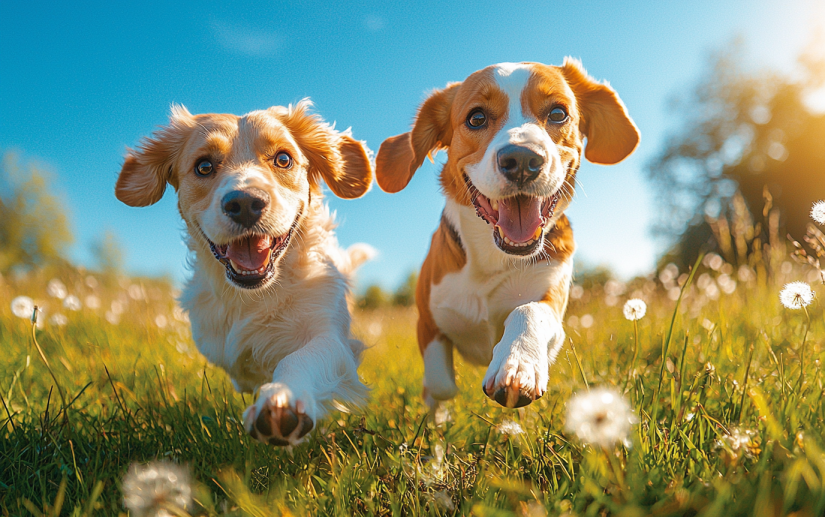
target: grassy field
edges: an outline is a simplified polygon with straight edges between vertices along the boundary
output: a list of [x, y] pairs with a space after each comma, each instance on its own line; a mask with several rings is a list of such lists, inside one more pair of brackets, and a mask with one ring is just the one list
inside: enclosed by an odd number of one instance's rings
[[[4, 515], [124, 515], [122, 480], [131, 464], [165, 459], [191, 470], [192, 515], [691, 515], [823, 515], [825, 504], [824, 408], [822, 375], [823, 309], [816, 301], [805, 311], [782, 308], [778, 295], [783, 283], [817, 276], [789, 262], [777, 265], [773, 276], [758, 265], [735, 269], [713, 256], [696, 273], [677, 308], [676, 299], [688, 275], [671, 267], [628, 285], [585, 281], [575, 287], [565, 324], [569, 339], [551, 372], [548, 393], [524, 410], [506, 410], [487, 400], [479, 389], [483, 370], [457, 363], [460, 395], [433, 419], [419, 397], [422, 367], [414, 337], [415, 310], [389, 308], [355, 313], [354, 332], [369, 344], [360, 373], [372, 389], [370, 404], [359, 413], [335, 413], [319, 423], [308, 442], [292, 449], [273, 448], [253, 441], [241, 430], [241, 412], [250, 399], [234, 392], [226, 376], [196, 353], [185, 316], [175, 309], [172, 290], [162, 281], [100, 277], [67, 268], [0, 280], [0, 394], [0, 512]], [[566, 401], [589, 386], [612, 386], [626, 395], [638, 418], [628, 445], [606, 450], [584, 445], [564, 429]], [[61, 394], [33, 343], [30, 322], [11, 313], [10, 302], [16, 295], [29, 295], [44, 306], [36, 336], [69, 408], [63, 412]], [[622, 304], [632, 296], [647, 300], [647, 315], [638, 322], [638, 359], [632, 376], [636, 328], [622, 316]], [[84, 306], [75, 312], [46, 291], [50, 279], [58, 279]]]

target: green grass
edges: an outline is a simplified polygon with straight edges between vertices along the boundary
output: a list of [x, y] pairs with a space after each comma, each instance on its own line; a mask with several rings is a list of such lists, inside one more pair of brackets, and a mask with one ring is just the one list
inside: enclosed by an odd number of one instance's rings
[[[479, 389], [483, 370], [457, 362], [459, 395], [448, 407], [450, 420], [436, 425], [419, 397], [422, 366], [415, 340], [414, 310], [384, 309], [355, 313], [354, 332], [369, 344], [360, 373], [373, 390], [368, 406], [353, 414], [334, 413], [322, 422], [307, 442], [290, 450], [261, 445], [244, 434], [240, 414], [252, 398], [235, 393], [226, 376], [196, 353], [186, 322], [175, 317], [171, 291], [163, 282], [110, 280], [93, 289], [87, 286], [81, 273], [69, 270], [0, 281], [0, 387], [5, 407], [0, 407], [0, 514], [125, 515], [120, 488], [129, 464], [165, 459], [189, 466], [195, 483], [192, 515], [608, 515], [822, 515], [825, 510], [825, 467], [821, 362], [824, 333], [822, 306], [813, 303], [801, 389], [799, 352], [807, 320], [803, 312], [783, 309], [777, 300], [781, 283], [805, 277], [797, 268], [779, 277], [740, 282], [734, 292], [709, 301], [695, 286], [687, 290], [680, 310], [653, 281], [638, 280], [616, 299], [600, 285], [588, 285], [581, 298], [570, 301], [566, 328], [569, 339], [551, 371], [548, 394], [524, 410], [506, 410], [487, 400]], [[602, 452], [583, 445], [564, 431], [566, 401], [586, 385], [614, 387], [625, 392], [638, 416], [629, 447]], [[32, 343], [29, 322], [11, 315], [8, 301], [20, 293], [48, 302], [43, 318], [61, 309], [70, 319], [66, 327], [47, 325], [36, 336], [65, 394], [69, 408], [64, 413], [52, 379]], [[82, 299], [93, 292], [103, 302], [100, 310], [66, 311], [45, 294], [46, 281], [57, 274]], [[644, 292], [649, 312], [639, 323], [638, 377], [630, 378], [635, 327], [621, 316], [621, 305], [635, 288]], [[736, 451], [723, 438], [737, 428], [754, 434]], [[107, 322], [103, 315], [114, 299], [125, 309], [117, 325]], [[519, 423], [525, 432], [520, 435], [501, 434], [497, 426], [508, 419]], [[156, 325], [159, 314], [166, 319], [164, 329]], [[663, 360], [663, 344], [672, 335]]]

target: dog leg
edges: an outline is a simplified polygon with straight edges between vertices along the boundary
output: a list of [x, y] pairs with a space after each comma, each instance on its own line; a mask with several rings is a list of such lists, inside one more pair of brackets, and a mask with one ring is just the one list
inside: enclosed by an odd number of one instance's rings
[[315, 427], [315, 422], [324, 415], [334, 399], [358, 405], [365, 401], [367, 389], [360, 381], [357, 374], [358, 357], [349, 340], [343, 341], [337, 338], [314, 338], [300, 349], [281, 360], [273, 374], [273, 382], [262, 385], [256, 402], [244, 411], [244, 426], [248, 433], [257, 440], [274, 445], [296, 445]]
[[543, 395], [546, 391], [549, 378], [549, 366], [554, 360], [564, 340], [564, 333], [561, 322], [555, 312], [546, 304], [533, 302], [518, 307], [512, 311], [506, 320], [504, 333], [500, 342], [494, 347], [492, 360], [487, 370], [482, 386], [484, 393], [504, 407], [512, 408], [526, 406]]
[[423, 358], [425, 367], [423, 396], [427, 405], [434, 410], [439, 401], [449, 400], [457, 394], [458, 389], [455, 382], [455, 374], [453, 360], [453, 345], [445, 337], [437, 337], [424, 349]]

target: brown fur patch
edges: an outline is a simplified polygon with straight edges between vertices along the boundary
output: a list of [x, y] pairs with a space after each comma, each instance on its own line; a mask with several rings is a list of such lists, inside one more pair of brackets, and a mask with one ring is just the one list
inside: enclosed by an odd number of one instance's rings
[[596, 81], [587, 74], [579, 61], [568, 58], [560, 69], [574, 93], [581, 111], [579, 126], [582, 134], [588, 138], [585, 157], [593, 163], [610, 165], [620, 162], [634, 151], [640, 140], [639, 132], [618, 95], [610, 86]]
[[443, 221], [432, 237], [430, 249], [421, 270], [416, 289], [416, 303], [419, 314], [417, 333], [419, 348], [422, 354], [428, 344], [434, 340], [440, 334], [429, 307], [430, 293], [433, 286], [439, 284], [444, 276], [449, 273], [460, 271], [466, 263], [466, 254], [459, 244], [450, 237]]

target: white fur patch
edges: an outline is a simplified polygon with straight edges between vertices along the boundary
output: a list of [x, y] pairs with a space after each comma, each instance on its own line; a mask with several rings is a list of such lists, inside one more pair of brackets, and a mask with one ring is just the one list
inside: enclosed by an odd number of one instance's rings
[[516, 307], [505, 321], [504, 335], [493, 351], [493, 358], [489, 365], [483, 381], [485, 386], [492, 380], [493, 390], [515, 382], [526, 391], [542, 393], [546, 390], [549, 378], [549, 369], [564, 341], [564, 332], [560, 319], [547, 304], [532, 302]]
[[436, 339], [428, 345], [424, 351], [423, 358], [425, 366], [425, 374], [424, 385], [432, 398], [439, 401], [447, 400], [454, 397], [457, 393], [458, 389], [455, 382], [455, 375], [453, 361], [453, 347], [444, 343], [440, 340]]
[[532, 72], [531, 64], [503, 63], [496, 66], [494, 76], [497, 86], [507, 95], [509, 102], [507, 119], [489, 144], [481, 161], [465, 168], [472, 182], [481, 193], [492, 199], [498, 199], [513, 196], [512, 186], [499, 170], [497, 163], [499, 151], [507, 145], [517, 145], [529, 148], [546, 159], [539, 177], [531, 183], [531, 194], [546, 197], [555, 193], [561, 186], [566, 175], [558, 149], [544, 128], [537, 120], [535, 114], [529, 112], [522, 104], [522, 94], [528, 83]]
[[[474, 209], [460, 205], [448, 198], [444, 214], [460, 235], [468, 261], [461, 270], [445, 275], [438, 284], [431, 287], [429, 305], [437, 326], [449, 339], [467, 361], [477, 364], [488, 365], [493, 357], [493, 349], [505, 332], [505, 320], [519, 307], [541, 299], [554, 286], [569, 285], [572, 274], [572, 257], [564, 261], [544, 260], [532, 263], [520, 258], [513, 258], [498, 250], [493, 241], [491, 227], [477, 216]], [[562, 314], [553, 315], [553, 324], [561, 328]], [[551, 313], [550, 306], [539, 304]]]
[[327, 208], [315, 198], [300, 233], [292, 240], [279, 265], [280, 274], [274, 286], [250, 293], [227, 287], [222, 267], [199, 241], [190, 238], [190, 246], [194, 252], [193, 276], [187, 283], [180, 298], [181, 306], [189, 312], [194, 340], [199, 350], [212, 362], [225, 369], [239, 391], [251, 391], [266, 385], [266, 396], [282, 392], [292, 405], [301, 402], [309, 416], [316, 421], [332, 408], [341, 409], [336, 401], [355, 406], [365, 403], [367, 389], [358, 378], [357, 369], [364, 344], [350, 337], [350, 316], [347, 304], [350, 271], [370, 255], [368, 248], [354, 248], [351, 254], [340, 248], [333, 232], [334, 224]]

